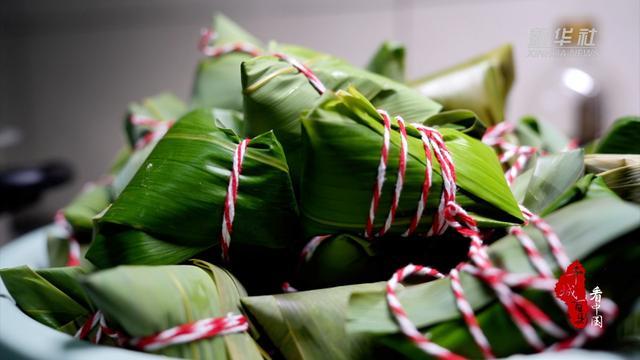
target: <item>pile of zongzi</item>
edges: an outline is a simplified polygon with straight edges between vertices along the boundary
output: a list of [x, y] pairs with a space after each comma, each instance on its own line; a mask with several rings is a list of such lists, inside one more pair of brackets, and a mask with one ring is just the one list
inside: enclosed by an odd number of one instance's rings
[[[619, 352], [638, 350], [640, 289], [621, 278], [639, 276], [640, 194], [640, 117], [620, 118], [602, 138], [581, 148], [550, 125], [529, 115], [514, 123], [504, 121], [504, 106], [515, 75], [511, 47], [507, 45], [418, 80], [405, 83], [403, 45], [384, 42], [364, 70], [336, 57], [294, 45], [262, 42], [219, 14], [211, 29], [204, 29], [199, 46], [204, 56], [197, 68], [192, 96], [188, 104], [164, 93], [130, 105], [124, 120], [126, 144], [105, 176], [89, 185], [59, 213], [47, 242], [51, 268], [33, 270], [25, 266], [0, 270], [0, 276], [17, 306], [36, 321], [82, 340], [173, 357], [201, 359], [264, 359], [479, 358], [583, 347]], [[570, 278], [578, 267], [585, 282], [572, 290], [587, 326], [572, 323], [575, 303], [564, 303], [558, 278]], [[597, 297], [585, 294], [598, 287]]]

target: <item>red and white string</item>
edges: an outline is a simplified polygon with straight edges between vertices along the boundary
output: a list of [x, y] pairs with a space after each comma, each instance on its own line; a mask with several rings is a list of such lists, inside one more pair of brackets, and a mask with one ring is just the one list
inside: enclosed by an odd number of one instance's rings
[[421, 193], [416, 210], [416, 212], [411, 220], [409, 228], [403, 234], [404, 237], [410, 236], [415, 232], [424, 212], [428, 198], [432, 183], [432, 157], [430, 147], [430, 141], [426, 132], [421, 131], [420, 133], [425, 153], [425, 179], [422, 186]]
[[217, 38], [217, 34], [212, 29], [204, 28], [201, 31], [201, 35], [198, 47], [201, 52], [207, 56], [212, 57], [218, 57], [227, 54], [241, 52], [252, 56], [271, 55], [290, 64], [308, 79], [308, 80], [320, 95], [326, 92], [326, 87], [316, 75], [305, 65], [296, 58], [292, 56], [277, 52], [273, 53], [264, 53], [257, 47], [249, 43], [241, 42], [229, 43], [218, 46], [211, 45], [213, 41]]
[[464, 358], [435, 343], [426, 338], [422, 334], [410, 320], [407, 314], [396, 295], [396, 287], [406, 278], [412, 275], [428, 276], [434, 278], [443, 278], [444, 276], [439, 272], [431, 268], [410, 264], [395, 272], [387, 283], [386, 288], [386, 298], [389, 308], [401, 330], [416, 346], [426, 353], [434, 356], [440, 359], [455, 360], [463, 359]]
[[235, 205], [237, 201], [240, 176], [247, 146], [250, 142], [250, 139], [242, 139], [234, 152], [231, 174], [230, 174], [227, 192], [225, 197], [221, 233], [221, 240], [222, 258], [228, 262], [230, 261], [229, 248], [230, 248], [231, 236], [233, 229], [233, 223], [235, 216]]
[[[138, 150], [152, 143], [156, 142], [165, 135], [169, 128], [173, 125], [173, 121], [162, 121], [148, 117], [133, 114], [128, 118], [132, 125], [137, 126], [142, 126], [150, 128], [150, 131], [148, 132], [136, 142], [135, 149]], [[73, 227], [66, 219], [62, 210], [58, 210], [54, 217], [54, 222], [63, 234], [63, 236], [67, 238], [69, 247], [66, 266], [76, 266], [80, 265], [81, 253], [80, 245], [74, 233]], [[107, 185], [113, 182], [113, 176], [105, 176], [96, 181], [86, 183], [82, 188], [81, 192], [91, 191], [95, 187], [101, 185]]]
[[[476, 266], [467, 265], [453, 269], [450, 274], [457, 306], [461, 311], [475, 341], [481, 349], [485, 357], [493, 357], [490, 345], [479, 326], [472, 309], [466, 300], [459, 278], [459, 269], [466, 269], [482, 279], [492, 287], [529, 344], [537, 350], [542, 350], [544, 345], [531, 325], [531, 320], [549, 333], [558, 337], [564, 336], [564, 332], [552, 322], [540, 309], [520, 295], [512, 292], [508, 286], [531, 286], [541, 289], [550, 289], [549, 270], [542, 263], [540, 254], [523, 231], [515, 229], [510, 230], [520, 240], [529, 256], [542, 277], [524, 276], [518, 278], [493, 266], [490, 261], [475, 222], [455, 201], [456, 180], [453, 162], [438, 131], [419, 124], [413, 124], [421, 134], [427, 159], [424, 184], [416, 212], [409, 227], [403, 235], [407, 236], [415, 232], [425, 207], [431, 185], [432, 175], [430, 147], [440, 164], [443, 181], [442, 197], [428, 236], [442, 234], [449, 225], [471, 240], [469, 255]], [[437, 357], [456, 359], [460, 356], [426, 340], [410, 322], [395, 295], [395, 286], [407, 276], [415, 272], [422, 273], [424, 269], [409, 265], [395, 274], [389, 282], [387, 296], [390, 308], [404, 333], [424, 351]], [[500, 163], [506, 163], [515, 156], [514, 164], [505, 172], [506, 181], [511, 185], [537, 149], [526, 146], [515, 146], [502, 139], [506, 133], [513, 131], [512, 124], [500, 123], [485, 134], [483, 141], [491, 146], [499, 146], [504, 152], [500, 157]], [[365, 229], [365, 237], [370, 238], [374, 235], [373, 226], [382, 191], [388, 161], [390, 141], [390, 117], [385, 111], [379, 111], [384, 125], [383, 142], [374, 191]], [[401, 131], [401, 159], [391, 208], [383, 227], [377, 235], [384, 235], [389, 229], [394, 219], [402, 189], [406, 167], [406, 134], [404, 121], [400, 118], [395, 118]], [[525, 215], [545, 236], [559, 264], [568, 264], [568, 259], [562, 250], [561, 244], [548, 224], [534, 214]], [[313, 72], [294, 58], [281, 54], [275, 55], [288, 62], [306, 76], [317, 91], [321, 94], [327, 90]], [[589, 336], [580, 334], [575, 338], [558, 346], [576, 345]], [[308, 244], [315, 249], [321, 241], [317, 236]], [[296, 291], [289, 284], [284, 283], [285, 291]], [[310, 256], [312, 251], [306, 253], [305, 258]]]
[[312, 86], [316, 89], [319, 94], [324, 94], [326, 91], [326, 87], [316, 75], [306, 66], [301, 62], [295, 58], [291, 56], [281, 53], [274, 53], [272, 55], [290, 64], [306, 77]]
[[147, 351], [154, 351], [169, 346], [187, 343], [195, 341], [228, 334], [243, 332], [247, 331], [249, 327], [247, 319], [242, 315], [235, 315], [230, 313], [223, 317], [209, 318], [188, 323], [173, 327], [149, 336], [137, 337], [130, 338], [123, 333], [107, 326], [105, 318], [101, 311], [97, 311], [89, 316], [83, 325], [79, 328], [74, 337], [80, 339], [86, 339], [94, 329], [97, 329], [95, 335], [90, 341], [96, 344], [100, 342], [102, 334], [106, 335], [114, 339], [118, 345], [122, 346], [127, 345], [140, 350]]
[[[204, 28], [201, 32], [201, 36], [198, 47], [204, 54], [211, 57], [215, 57], [234, 52], [243, 52], [253, 56], [264, 55], [257, 47], [247, 43], [236, 43], [219, 46], [212, 46], [211, 44], [217, 36], [214, 30]], [[229, 250], [230, 238], [235, 210], [234, 208], [237, 195], [237, 188], [239, 172], [232, 171], [232, 175], [230, 179], [224, 211], [221, 242], [223, 260], [229, 261]], [[285, 61], [291, 65], [307, 78], [309, 82], [320, 95], [326, 92], [326, 88], [319, 78], [306, 66], [294, 57], [280, 53], [273, 53], [272, 55], [281, 60]], [[328, 237], [328, 236], [319, 236], [312, 239], [303, 250], [301, 256], [309, 258], [319, 243]], [[297, 291], [289, 282], [283, 282], [282, 286], [283, 292], [293, 292]], [[234, 157], [234, 169], [237, 162], [239, 166], [238, 170], [241, 170], [242, 156], [238, 157], [238, 153]], [[244, 154], [244, 150], [241, 150], [242, 155]], [[240, 145], [237, 151], [240, 151]]]
[[219, 56], [231, 53], [245, 53], [252, 56], [258, 56], [262, 54], [262, 51], [254, 45], [248, 43], [240, 42], [229, 43], [218, 46], [213, 46], [212, 42], [217, 38], [217, 34], [212, 29], [204, 28], [201, 31], [201, 36], [198, 45], [198, 49], [205, 55], [211, 57], [219, 57]]
[[[299, 258], [298, 264], [296, 272], [298, 273], [303, 263], [310, 261], [317, 248], [324, 242], [328, 239], [334, 235], [320, 235], [318, 236], [314, 236], [303, 248], [300, 253]], [[281, 286], [281, 290], [286, 293], [298, 292], [299, 291], [288, 282], [283, 282]]]
[[[419, 124], [413, 125], [422, 133], [426, 151], [431, 147], [441, 167], [441, 174], [443, 178], [443, 193], [437, 216], [440, 220], [434, 219], [431, 233], [438, 234], [448, 225], [470, 240], [469, 256], [472, 264], [462, 264], [450, 271], [451, 284], [457, 306], [474, 340], [486, 358], [494, 357], [491, 347], [478, 322], [472, 309], [465, 296], [459, 278], [459, 271], [466, 271], [480, 279], [492, 288], [500, 301], [529, 345], [538, 351], [545, 350], [545, 345], [536, 332], [533, 323], [555, 338], [566, 338], [567, 334], [533, 303], [522, 296], [512, 291], [511, 287], [527, 286], [552, 292], [555, 281], [550, 281], [552, 273], [531, 240], [519, 227], [510, 230], [521, 241], [534, 266], [542, 276], [531, 276], [520, 274], [510, 274], [494, 266], [487, 253], [474, 219], [467, 214], [455, 201], [455, 167], [438, 131]], [[459, 358], [459, 355], [433, 343], [421, 334], [408, 318], [395, 293], [395, 286], [407, 276], [424, 271], [421, 267], [409, 265], [394, 274], [387, 284], [387, 301], [391, 312], [402, 332], [417, 346], [427, 353], [439, 358], [452, 359]], [[568, 266], [568, 260], [560, 242], [550, 226], [538, 216], [523, 208], [525, 216], [544, 236], [561, 268]], [[588, 330], [553, 346], [559, 347], [579, 344], [597, 335], [595, 330]], [[608, 309], [611, 316], [616, 312]]]
[[137, 140], [134, 147], [137, 151], [147, 146], [160, 140], [168, 131], [173, 125], [175, 121], [169, 120], [164, 121], [152, 118], [134, 114], [133, 114], [128, 118], [132, 125], [137, 126], [141, 126], [149, 128], [150, 130]]
[[502, 122], [486, 130], [482, 140], [486, 145], [498, 147], [502, 152], [499, 157], [500, 163], [507, 164], [511, 159], [515, 158], [512, 164], [505, 173], [505, 178], [508, 184], [512, 185], [517, 177], [522, 171], [531, 157], [536, 153], [537, 149], [533, 147], [523, 145], [519, 146], [513, 144], [507, 141], [504, 137], [515, 130], [515, 126], [511, 123], [506, 122]]
[[98, 344], [100, 341], [103, 334], [115, 340], [118, 345], [124, 345], [126, 338], [124, 334], [118, 331], [114, 330], [107, 326], [105, 318], [101, 311], [97, 311], [89, 316], [83, 325], [79, 328], [74, 337], [80, 339], [86, 339], [94, 328], [97, 328], [96, 334], [91, 340], [92, 343]]
[[367, 239], [373, 238], [375, 214], [379, 205], [379, 202], [381, 197], [383, 185], [385, 181], [386, 171], [389, 154], [390, 143], [391, 123], [389, 116], [386, 112], [380, 112], [383, 122], [384, 127], [383, 134], [383, 140], [380, 160], [377, 171], [376, 181], [374, 185], [372, 201], [371, 202], [364, 234]]
[[223, 317], [205, 319], [173, 327], [153, 335], [133, 338], [128, 343], [133, 347], [145, 351], [154, 351], [169, 346], [187, 343], [208, 338], [247, 331], [249, 327], [247, 319], [242, 315], [235, 315], [231, 313]]
[[69, 247], [68, 252], [68, 256], [66, 266], [80, 266], [81, 252], [79, 243], [74, 234], [73, 229], [71, 225], [66, 219], [62, 210], [58, 210], [54, 217], [54, 222], [57, 227], [63, 232], [62, 236], [67, 238]]
[[320, 244], [331, 237], [333, 235], [319, 235], [321, 236], [316, 236], [311, 239], [305, 246], [302, 250], [300, 256], [300, 261], [308, 262], [311, 258]]
[[200, 51], [207, 56], [212, 57], [218, 57], [227, 54], [237, 52], [247, 53], [252, 56], [271, 55], [290, 64], [308, 79], [311, 85], [321, 94], [326, 93], [326, 87], [316, 75], [305, 65], [296, 58], [292, 56], [277, 52], [273, 53], [263, 53], [260, 49], [249, 43], [239, 42], [225, 44], [218, 46], [211, 45], [217, 37], [216, 31], [204, 27], [201, 31], [201, 36], [198, 45]]

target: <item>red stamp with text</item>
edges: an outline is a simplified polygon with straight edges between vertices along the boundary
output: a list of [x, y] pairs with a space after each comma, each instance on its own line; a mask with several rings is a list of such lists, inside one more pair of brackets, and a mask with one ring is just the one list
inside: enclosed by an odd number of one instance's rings
[[569, 321], [576, 329], [584, 329], [588, 323], [588, 314], [589, 308], [586, 297], [585, 278], [585, 269], [579, 261], [574, 261], [560, 277], [555, 287], [555, 295], [567, 305], [568, 309]]

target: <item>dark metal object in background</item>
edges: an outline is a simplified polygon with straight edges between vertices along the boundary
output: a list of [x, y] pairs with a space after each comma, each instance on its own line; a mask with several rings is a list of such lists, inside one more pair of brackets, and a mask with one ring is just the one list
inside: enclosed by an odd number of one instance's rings
[[22, 167], [0, 170], [0, 197], [2, 201], [0, 204], [0, 214], [6, 212], [16, 212], [36, 203], [43, 193], [47, 190], [70, 181], [73, 176], [72, 168], [66, 163], [53, 161], [40, 166], [28, 167]]

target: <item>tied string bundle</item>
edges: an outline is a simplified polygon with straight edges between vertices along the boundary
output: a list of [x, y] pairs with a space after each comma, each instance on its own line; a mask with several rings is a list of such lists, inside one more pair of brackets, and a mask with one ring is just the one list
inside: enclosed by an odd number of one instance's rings
[[[89, 317], [74, 336], [79, 339], [86, 339], [94, 328], [97, 328], [96, 334], [91, 340], [94, 344], [99, 342], [103, 333], [112, 338], [120, 346], [125, 346], [144, 351], [154, 351], [168, 346], [186, 343], [222, 335], [247, 331], [249, 326], [246, 316], [230, 314], [222, 317], [203, 319], [173, 327], [149, 336], [129, 338], [126, 334], [109, 327], [102, 312], [98, 311]], [[243, 161], [250, 139], [242, 139], [234, 150], [232, 166], [224, 205], [220, 243], [222, 251], [222, 257], [225, 262], [230, 262], [229, 251], [239, 185], [240, 176]]]
[[105, 318], [102, 312], [98, 311], [91, 315], [77, 332], [74, 338], [83, 339], [87, 339], [93, 329], [97, 328], [96, 332], [90, 342], [99, 343], [103, 334], [113, 339], [120, 346], [125, 346], [144, 351], [155, 351], [169, 346], [182, 344], [218, 336], [235, 333], [244, 332], [248, 330], [249, 324], [246, 318], [242, 315], [235, 315], [230, 313], [223, 317], [209, 318], [196, 321], [176, 326], [149, 336], [137, 337], [128, 337], [123, 333], [107, 326]]
[[[205, 28], [201, 30], [201, 36], [198, 45], [198, 49], [205, 55], [211, 57], [218, 57], [226, 54], [239, 52], [248, 54], [252, 56], [271, 55], [279, 59], [288, 63], [306, 77], [319, 94], [323, 94], [327, 89], [318, 77], [305, 65], [297, 59], [282, 53], [265, 53], [256, 47], [248, 43], [238, 42], [216, 46], [210, 45], [217, 38], [217, 34], [213, 29]], [[235, 211], [235, 206], [243, 160], [246, 148], [251, 139], [243, 139], [238, 146], [234, 154], [232, 171], [224, 204], [223, 220], [221, 238], [222, 257], [225, 262], [230, 263], [229, 251]], [[302, 258], [308, 253], [310, 257], [313, 252], [311, 248], [315, 243], [317, 245], [328, 236], [310, 242], [303, 250]], [[294, 290], [288, 283], [283, 283], [283, 289]]]
[[[180, 344], [221, 335], [247, 331], [249, 326], [246, 318], [242, 315], [229, 314], [224, 317], [203, 319], [171, 328], [150, 336], [138, 338], [129, 338], [124, 334], [108, 327], [102, 313], [98, 311], [90, 316], [74, 337], [84, 340], [94, 328], [99, 327], [92, 341], [98, 343], [103, 333], [113, 338], [122, 346], [126, 345], [141, 350], [150, 351], [173, 345]], [[229, 253], [235, 215], [235, 205], [237, 201], [239, 184], [243, 161], [250, 139], [246, 138], [240, 141], [233, 153], [232, 167], [224, 203], [220, 244], [222, 252], [222, 258], [227, 264], [231, 261]], [[215, 39], [215, 32], [204, 28], [199, 45], [199, 48], [205, 55], [215, 57], [234, 52], [243, 52], [256, 56], [260, 55], [259, 49], [247, 44], [236, 43], [219, 47], [214, 47], [209, 44]], [[169, 129], [173, 125], [174, 121], [161, 121], [150, 118], [133, 115], [128, 120], [134, 125], [147, 127], [151, 130], [134, 145], [136, 150], [143, 148], [161, 138]]]
[[[128, 121], [134, 126], [140, 126], [149, 130], [138, 140], [134, 146], [134, 151], [138, 151], [157, 141], [162, 138], [171, 127], [175, 121], [162, 121], [152, 118], [132, 114], [128, 117]], [[76, 266], [80, 265], [81, 252], [79, 243], [74, 233], [73, 227], [66, 219], [61, 208], [54, 216], [54, 223], [68, 240], [69, 244], [68, 259], [65, 266]], [[113, 176], [108, 175], [96, 181], [86, 183], [82, 188], [81, 193], [87, 192], [98, 186], [110, 185], [113, 181]]]
[[483, 136], [482, 142], [489, 146], [497, 147], [501, 153], [499, 157], [500, 164], [508, 164], [510, 160], [515, 159], [510, 167], [506, 170], [505, 175], [508, 184], [512, 185], [516, 178], [524, 168], [531, 157], [536, 153], [537, 149], [529, 146], [519, 146], [508, 142], [505, 138], [506, 135], [511, 133], [516, 129], [512, 123], [502, 122], [487, 130]]
[[[59, 209], [54, 216], [54, 225], [58, 228], [61, 233], [61, 236], [67, 239], [69, 245], [67, 259], [65, 266], [80, 266], [81, 252], [80, 245], [74, 231], [73, 226], [66, 220], [63, 209]], [[83, 193], [90, 191], [97, 186], [102, 186], [111, 184], [113, 180], [113, 176], [105, 176], [94, 182], [87, 182], [82, 188], [80, 192]]]
[[[220, 237], [221, 254], [222, 258], [226, 263], [230, 263], [229, 251], [235, 215], [235, 205], [237, 201], [240, 176], [245, 153], [251, 139], [243, 139], [239, 143], [233, 153], [232, 168], [230, 173], [226, 196], [225, 195], [222, 223], [222, 227]], [[164, 136], [174, 123], [174, 121], [164, 121], [136, 115], [131, 115], [129, 119], [132, 125], [139, 126], [143, 126], [151, 130], [138, 140], [135, 147], [137, 149], [143, 148], [150, 144], [155, 142]], [[208, 38], [207, 42], [201, 39], [201, 44], [210, 42], [211, 32], [207, 33], [203, 31], [203, 38]]]
[[134, 126], [146, 127], [149, 131], [144, 134], [136, 143], [134, 146], [134, 150], [139, 150], [151, 144], [156, 142], [164, 136], [174, 123], [173, 120], [162, 121], [160, 120], [148, 117], [132, 114], [128, 120]]
[[[510, 161], [513, 161], [511, 166], [505, 171], [505, 177], [509, 185], [512, 185], [516, 178], [526, 166], [531, 157], [539, 150], [534, 147], [523, 145], [516, 145], [508, 141], [506, 136], [515, 132], [515, 127], [512, 123], [502, 122], [489, 128], [482, 137], [482, 142], [489, 146], [496, 147], [499, 153], [499, 160], [501, 164], [509, 164]], [[578, 141], [574, 139], [569, 141], [563, 151], [568, 151], [578, 148]], [[547, 154], [543, 150], [542, 155]]]
[[[490, 259], [475, 221], [455, 200], [456, 184], [455, 167], [441, 135], [436, 129], [415, 123], [411, 125], [419, 132], [424, 145], [426, 161], [425, 179], [416, 212], [403, 236], [409, 236], [414, 233], [422, 216], [431, 185], [432, 175], [432, 153], [440, 165], [443, 179], [443, 189], [438, 209], [427, 236], [441, 235], [450, 227], [471, 241], [468, 253], [471, 262], [461, 264], [451, 270], [449, 274], [456, 303], [476, 343], [486, 358], [494, 358], [490, 344], [485, 336], [465, 295], [459, 279], [459, 272], [465, 271], [479, 278], [492, 288], [527, 342], [535, 351], [543, 351], [545, 346], [533, 326], [532, 322], [549, 334], [562, 340], [554, 344], [551, 348], [558, 349], [581, 346], [588, 340], [600, 336], [603, 332], [603, 328], [588, 327], [571, 337], [558, 326], [537, 306], [519, 294], [513, 292], [512, 288], [533, 288], [553, 293], [557, 281], [533, 242], [520, 227], [512, 227], [510, 231], [519, 241], [539, 275], [511, 274], [495, 266]], [[390, 116], [383, 110], [378, 110], [384, 124], [383, 145], [364, 235], [368, 239], [385, 235], [393, 223], [402, 191], [406, 169], [408, 147], [405, 120], [395, 116], [401, 136], [401, 146], [397, 180], [389, 213], [381, 229], [374, 230], [375, 216], [380, 200], [389, 158], [391, 123]], [[434, 269], [410, 264], [394, 273], [387, 285], [387, 301], [391, 312], [404, 334], [421, 349], [427, 353], [440, 358], [458, 359], [462, 357], [430, 341], [421, 334], [408, 318], [395, 293], [396, 286], [411, 274], [443, 278], [447, 276]], [[505, 140], [504, 136], [514, 130], [510, 123], [501, 123], [487, 131], [483, 139], [484, 144], [498, 147], [502, 152], [499, 159], [502, 164], [514, 163], [504, 172], [507, 183], [511, 185], [536, 151], [534, 147], [513, 145]], [[559, 266], [564, 270], [569, 265], [569, 261], [556, 234], [544, 220], [526, 209], [522, 208], [526, 221], [542, 232]], [[282, 54], [273, 54], [278, 58], [288, 62], [307, 78], [311, 85], [322, 95], [327, 89], [311, 70], [295, 59]], [[311, 239], [301, 251], [300, 262], [308, 261], [320, 244], [332, 235], [320, 235]], [[258, 55], [258, 51], [245, 51], [251, 47], [236, 45], [210, 49], [204, 52], [215, 56], [238, 51]], [[602, 310], [608, 317], [608, 322], [612, 321], [617, 311], [615, 304], [606, 298], [602, 300]], [[282, 286], [285, 292], [297, 291], [286, 281]], [[566, 311], [566, 307], [559, 302], [560, 307]]]
[[[486, 358], [495, 358], [494, 354], [464, 293], [459, 277], [460, 271], [465, 271], [481, 280], [491, 288], [529, 345], [537, 351], [543, 351], [547, 348], [533, 327], [533, 323], [550, 335], [561, 340], [549, 347], [556, 350], [582, 346], [590, 339], [598, 337], [604, 332], [603, 328], [590, 326], [571, 336], [552, 321], [541, 309], [518, 293], [513, 292], [511, 288], [531, 288], [553, 293], [557, 282], [550, 268], [531, 239], [518, 225], [508, 230], [519, 240], [538, 275], [519, 274], [509, 273], [493, 264], [489, 257], [474, 219], [467, 214], [455, 201], [455, 167], [437, 131], [418, 124], [413, 124], [423, 135], [426, 150], [428, 141], [441, 166], [444, 185], [442, 198], [437, 216], [429, 235], [442, 233], [447, 226], [454, 228], [459, 234], [470, 239], [470, 247], [468, 252], [469, 262], [460, 264], [449, 272], [452, 291], [456, 300], [456, 304], [475, 342]], [[401, 330], [413, 343], [426, 353], [438, 358], [449, 359], [463, 359], [460, 355], [434, 343], [422, 335], [409, 319], [397, 297], [396, 290], [398, 284], [411, 275], [428, 276], [434, 278], [443, 278], [447, 276], [436, 270], [428, 267], [410, 264], [394, 273], [387, 285], [387, 302], [390, 310]], [[561, 269], [567, 269], [570, 263], [561, 243], [554, 231], [542, 218], [521, 206], [527, 224], [531, 224], [542, 233], [556, 261]], [[511, 184], [536, 149], [506, 144], [505, 139], [495, 139], [495, 144], [502, 144], [501, 149], [510, 149], [507, 159], [515, 154], [518, 156], [514, 165], [506, 171], [505, 178]], [[609, 323], [614, 319], [617, 309], [614, 303], [608, 299], [603, 299], [601, 310], [606, 314]], [[566, 307], [558, 301], [560, 307], [566, 312]]]
[[80, 264], [81, 252], [79, 243], [75, 236], [73, 229], [71, 225], [66, 219], [62, 210], [56, 211], [54, 218], [54, 224], [59, 228], [63, 235], [63, 236], [67, 238], [69, 247], [67, 257], [66, 266], [79, 266]]
[[[457, 306], [475, 342], [485, 358], [495, 358], [491, 347], [464, 292], [460, 279], [460, 272], [466, 272], [480, 279], [494, 291], [498, 300], [506, 310], [527, 343], [538, 353], [548, 348], [536, 332], [534, 325], [559, 340], [547, 349], [560, 350], [584, 345], [588, 340], [599, 337], [604, 332], [604, 328], [589, 326], [572, 335], [567, 333], [536, 305], [512, 289], [532, 288], [553, 294], [557, 281], [531, 238], [517, 225], [508, 230], [518, 239], [538, 274], [534, 275], [510, 273], [494, 265], [488, 254], [475, 220], [456, 202], [456, 179], [455, 166], [439, 130], [413, 122], [412, 127], [419, 132], [424, 146], [426, 163], [425, 178], [416, 211], [407, 229], [401, 236], [410, 236], [414, 233], [422, 217], [432, 183], [432, 157], [440, 164], [443, 188], [439, 205], [432, 224], [426, 236], [441, 235], [450, 227], [471, 241], [468, 252], [469, 262], [460, 263], [446, 275], [433, 268], [410, 264], [396, 271], [388, 281], [386, 288], [386, 298], [389, 309], [400, 329], [415, 345], [427, 354], [443, 359], [463, 359], [465, 358], [431, 341], [418, 330], [408, 317], [396, 294], [397, 286], [411, 275], [427, 276], [433, 279], [449, 278]], [[408, 158], [407, 125], [402, 117], [395, 116], [401, 138], [398, 173], [390, 209], [382, 228], [374, 230], [374, 222], [381, 196], [389, 158], [391, 119], [388, 112], [378, 109], [384, 128], [380, 160], [364, 234], [367, 239], [385, 235], [393, 223], [402, 191]], [[505, 163], [515, 156], [515, 162], [504, 174], [510, 186], [537, 149], [531, 147], [513, 145], [504, 140], [504, 135], [513, 129], [510, 124], [502, 123], [489, 131], [483, 140], [486, 144], [499, 146], [504, 152], [500, 157], [501, 163]], [[536, 214], [521, 206], [527, 225], [531, 224], [542, 233], [559, 267], [564, 270], [569, 266], [570, 262], [559, 239], [549, 224]], [[332, 235], [318, 235], [309, 241], [300, 253], [300, 262], [308, 261], [320, 244]], [[607, 317], [607, 325], [613, 321], [618, 309], [610, 299], [602, 298], [601, 310]], [[301, 70], [313, 86], [317, 79], [309, 69]], [[286, 281], [282, 287], [285, 292], [297, 291]], [[314, 86], [320, 94], [324, 93], [324, 86]], [[566, 306], [556, 298], [559, 307], [566, 312]]]
[[216, 57], [234, 52], [245, 53], [252, 56], [258, 56], [262, 54], [261, 50], [253, 45], [247, 43], [239, 42], [230, 43], [219, 46], [213, 46], [212, 43], [218, 38], [217, 34], [213, 29], [207, 28], [203, 28], [201, 31], [201, 36], [198, 45], [198, 49], [205, 55], [211, 57]]
[[226, 54], [235, 53], [244, 53], [253, 56], [270, 55], [288, 63], [305, 76], [306, 76], [313, 87], [322, 95], [326, 90], [324, 85], [309, 68], [297, 59], [288, 55], [278, 52], [272, 53], [264, 52], [250, 43], [238, 42], [230, 43], [218, 46], [211, 45], [217, 38], [217, 34], [213, 29], [203, 28], [201, 31], [201, 37], [198, 44], [198, 49], [205, 55], [209, 57], [218, 57]]
[[251, 140], [247, 138], [240, 141], [234, 152], [232, 167], [229, 180], [226, 197], [225, 197], [221, 232], [220, 239], [220, 243], [222, 251], [222, 258], [227, 264], [231, 261], [229, 252], [231, 241], [231, 236], [233, 229], [233, 223], [235, 216], [235, 205], [237, 201], [240, 176], [242, 170], [242, 166], [247, 147]]

